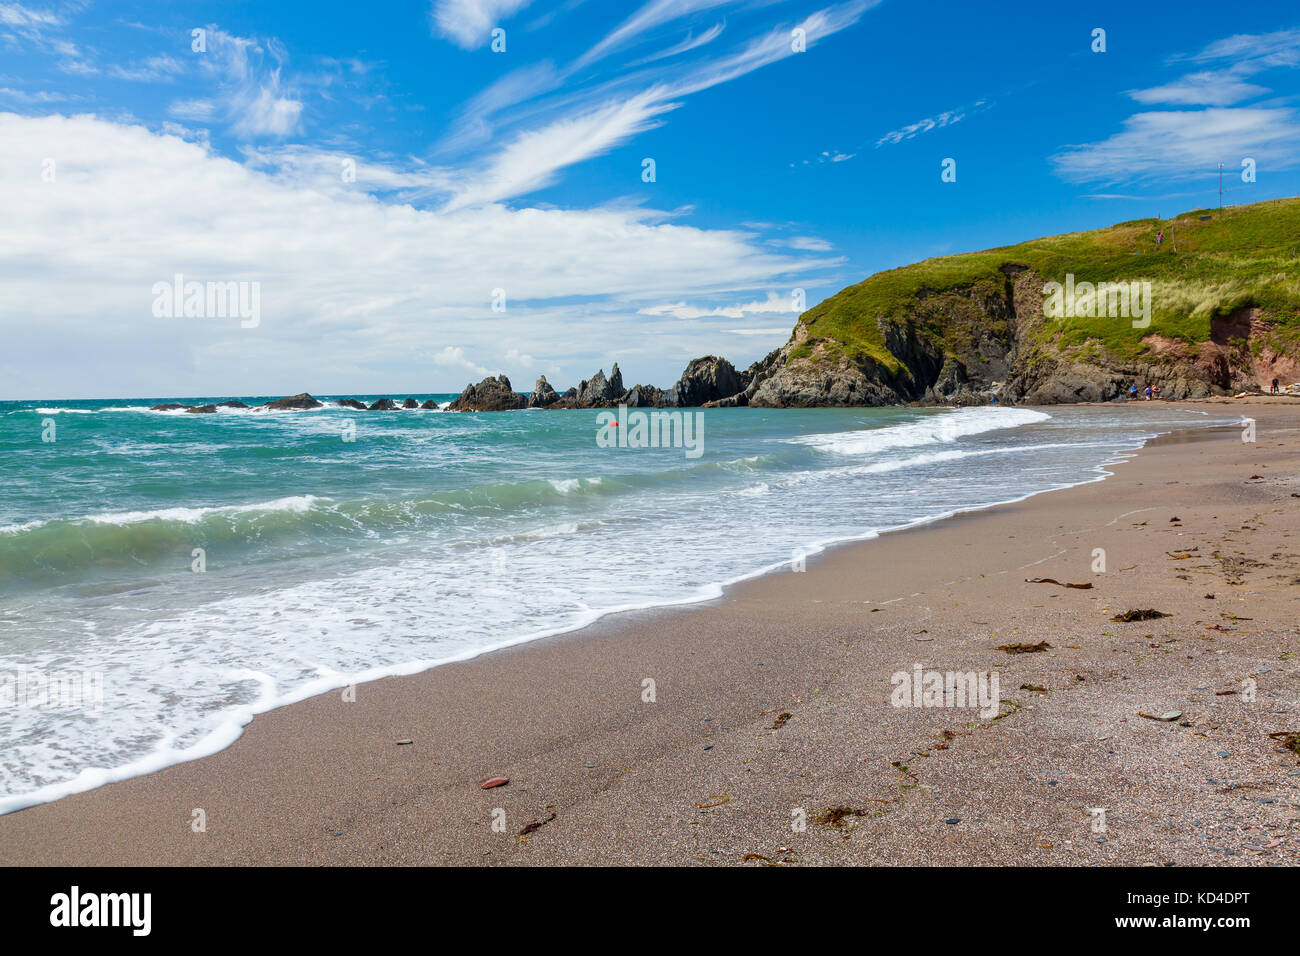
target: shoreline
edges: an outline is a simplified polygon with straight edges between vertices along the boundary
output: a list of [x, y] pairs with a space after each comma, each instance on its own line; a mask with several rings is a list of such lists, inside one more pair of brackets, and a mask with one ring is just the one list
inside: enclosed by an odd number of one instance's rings
[[[667, 850], [682, 835], [672, 826], [661, 857], [643, 829], [623, 845], [585, 846], [582, 827], [560, 821], [560, 813], [624, 786], [625, 774], [641, 780], [633, 792], [653, 805], [698, 775], [697, 762], [720, 764], [709, 749], [683, 749], [689, 739], [676, 689], [698, 687], [701, 700], [732, 724], [756, 723], [745, 701], [803, 685], [839, 658], [833, 632], [860, 632], [866, 615], [882, 612], [893, 631], [909, 625], [891, 620], [920, 593], [959, 582], [936, 584], [917, 570], [948, 571], [942, 558], [971, 531], [1078, 506], [1060, 498], [1098, 499], [1096, 490], [1121, 481], [1181, 449], [1216, 444], [1213, 427], [1195, 430], [1201, 441], [1155, 439], [1105, 474], [1066, 487], [826, 546], [803, 574], [779, 575], [768, 568], [690, 604], [609, 613], [584, 627], [510, 645], [409, 675], [357, 686], [357, 703], [342, 705], [333, 692], [263, 712], [232, 745], [217, 753], [0, 817], [0, 857], [11, 863], [502, 862], [692, 862]], [[885, 547], [904, 553], [890, 573], [914, 593], [884, 601], [851, 601], [864, 571]], [[526, 796], [535, 790], [551, 794], [557, 817], [516, 841], [518, 824], [495, 834], [486, 817], [467, 819], [470, 809], [503, 806], [511, 824], [543, 821], [551, 810]], [[616, 692], [610, 674], [634, 672], [663, 675], [675, 693], [644, 705], [639, 681]], [[616, 760], [581, 761], [572, 745], [581, 739], [595, 752], [631, 753], [637, 759], [610, 778]], [[933, 722], [933, 712], [883, 711], [869, 704], [886, 740], [904, 717]], [[1261, 443], [1268, 428], [1295, 431], [1297, 416], [1277, 408], [1260, 414]], [[835, 842], [851, 831], [809, 824], [805, 833], [789, 833], [783, 846], [830, 834]], [[677, 761], [684, 766], [654, 787], [641, 778], [650, 764]], [[536, 673], [558, 680], [569, 696], [535, 698]], [[515, 778], [508, 787], [480, 794], [474, 780], [499, 773]], [[191, 809], [207, 806], [208, 832], [196, 835], [189, 826]], [[435, 700], [456, 731], [439, 738], [439, 722], [426, 712]], [[757, 651], [772, 659], [765, 675], [742, 665]], [[883, 650], [876, 627], [849, 643]], [[830, 754], [815, 754], [817, 740], [803, 740], [821, 774]], [[554, 779], [551, 761], [536, 762], [538, 752], [552, 755], [569, 779]], [[1057, 573], [1060, 580], [1081, 580], [1087, 563]], [[678, 808], [714, 820], [731, 810]], [[707, 657], [712, 671], [679, 659], [682, 655]], [[792, 704], [795, 724], [816, 722]], [[782, 725], [760, 736], [796, 737]], [[719, 646], [682, 636], [723, 636]], [[793, 629], [799, 631], [786, 648], [776, 640]], [[385, 807], [420, 808], [419, 818]], [[344, 811], [351, 825], [325, 823]], [[410, 832], [390, 835], [396, 817]], [[1009, 671], [1019, 656], [993, 661]], [[1032, 563], [1050, 569], [1057, 554]], [[429, 847], [409, 836], [437, 837]], [[264, 778], [269, 794], [249, 786]], [[593, 775], [608, 785], [592, 790]]]
[[[726, 599], [729, 589], [789, 569], [791, 561], [783, 560], [725, 580], [708, 582], [697, 587], [700, 594], [639, 605], [627, 605], [600, 611], [582, 623], [547, 628], [448, 657], [414, 660], [390, 667], [376, 667], [361, 673], [360, 678], [343, 684], [332, 678], [321, 678], [276, 698], [234, 708], [229, 719], [182, 752], [156, 750], [120, 766], [87, 770], [90, 780], [75, 778], [22, 794], [0, 797], [0, 817], [173, 767], [218, 754], [234, 744], [256, 717], [332, 692], [393, 677], [410, 676], [537, 642], [574, 635], [619, 615], [652, 612], [673, 612]], [[1139, 454], [1143, 448], [1170, 435], [1163, 431], [1134, 448], [1121, 450], [1091, 468], [1096, 473], [1077, 481], [986, 504], [963, 507], [862, 534], [813, 542], [805, 557], [812, 561], [834, 550], [977, 513], [1016, 504], [1044, 494], [1051, 494], [1110, 478], [1115, 473], [1108, 470]], [[1216, 427], [1233, 427], [1233, 423], [1219, 423]]]

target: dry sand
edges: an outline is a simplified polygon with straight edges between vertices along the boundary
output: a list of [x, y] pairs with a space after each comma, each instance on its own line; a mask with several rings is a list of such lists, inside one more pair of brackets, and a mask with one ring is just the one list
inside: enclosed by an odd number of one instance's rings
[[[1300, 404], [1281, 401], [1196, 407], [1257, 418], [1256, 442], [1243, 442], [1241, 427], [1207, 429], [1183, 440], [1155, 442], [1101, 481], [833, 550], [800, 573], [779, 572], [738, 586], [706, 606], [617, 616], [579, 632], [429, 671], [359, 686], [353, 703], [337, 691], [258, 717], [235, 745], [217, 755], [0, 818], [0, 863], [11, 864], [1068, 864], [1294, 865], [1300, 850], [1300, 759], [1269, 734], [1300, 730]], [[893, 707], [891, 676], [918, 663], [938, 671], [998, 672], [1004, 717], [984, 720], [971, 709]], [[1135, 608], [1159, 608], [1169, 618], [1117, 624], [1111, 616]], [[1043, 642], [1048, 651], [1009, 655], [998, 645]], [[1094, 585], [1090, 590], [1025, 582], [1031, 576]], [[508, 775], [509, 786], [484, 791], [481, 780]], [[192, 831], [194, 809], [205, 811], [207, 832]], [[1105, 551], [1105, 572], [1093, 572], [1095, 548]], [[1174, 711], [1182, 715], [1169, 723], [1141, 717]], [[654, 680], [655, 702], [642, 700], [646, 678]], [[499, 807], [505, 831], [492, 828]]]

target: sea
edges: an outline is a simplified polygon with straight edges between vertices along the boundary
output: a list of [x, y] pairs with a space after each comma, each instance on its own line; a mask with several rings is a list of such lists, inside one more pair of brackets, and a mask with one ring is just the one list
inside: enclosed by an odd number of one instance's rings
[[[0, 812], [7, 812], [216, 752], [231, 744], [256, 713], [385, 675], [408, 674], [583, 626], [613, 612], [714, 600], [733, 582], [808, 565], [828, 546], [1103, 478], [1153, 436], [1237, 418], [1165, 406], [1086, 406], [768, 410], [743, 408], [679, 411], [696, 450], [597, 440], [611, 417], [594, 410], [457, 413], [441, 409], [391, 411], [222, 409], [216, 414], [150, 411], [165, 400], [200, 406], [229, 396], [0, 403]], [[418, 395], [443, 405], [452, 395]], [[243, 397], [254, 406], [274, 396]]]

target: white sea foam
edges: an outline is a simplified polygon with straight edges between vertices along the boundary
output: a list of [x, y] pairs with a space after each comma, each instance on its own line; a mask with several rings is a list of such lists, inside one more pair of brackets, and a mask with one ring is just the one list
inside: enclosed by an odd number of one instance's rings
[[931, 415], [919, 421], [881, 428], [822, 434], [791, 438], [791, 442], [809, 445], [823, 451], [841, 455], [863, 456], [893, 449], [955, 442], [961, 438], [1002, 429], [1014, 428], [1051, 419], [1051, 415], [1031, 409], [1007, 408], [971, 408]]

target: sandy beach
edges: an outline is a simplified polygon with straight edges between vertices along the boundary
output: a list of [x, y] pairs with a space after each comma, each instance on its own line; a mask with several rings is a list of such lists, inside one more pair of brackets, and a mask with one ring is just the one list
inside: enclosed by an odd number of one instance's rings
[[[1300, 733], [1300, 401], [1261, 399], [1186, 403], [1183, 407], [1256, 419], [1253, 443], [1234, 425], [1154, 442], [1099, 481], [837, 548], [809, 560], [806, 573], [778, 572], [738, 585], [707, 605], [616, 615], [580, 631], [412, 675], [358, 686], [353, 702], [337, 691], [258, 716], [234, 745], [214, 756], [0, 817], [0, 862], [9, 865], [248, 864], [705, 865], [1293, 865], [1300, 860], [1300, 758], [1278, 734]], [[1001, 699], [996, 718], [970, 708], [893, 706], [891, 677], [922, 669], [997, 675]], [[1124, 623], [1111, 618], [1134, 609], [1159, 609], [1165, 617]], [[1043, 650], [1009, 654], [999, 646], [1043, 643]], [[497, 775], [510, 783], [484, 791], [479, 784]]]

